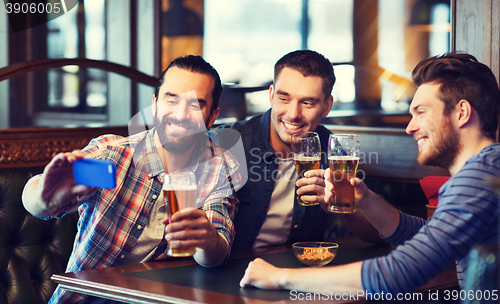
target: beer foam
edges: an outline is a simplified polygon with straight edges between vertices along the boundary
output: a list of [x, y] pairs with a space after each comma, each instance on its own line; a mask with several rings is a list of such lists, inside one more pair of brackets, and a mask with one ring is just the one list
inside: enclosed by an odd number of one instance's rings
[[307, 161], [320, 161], [321, 159], [321, 157], [319, 156], [308, 156], [298, 155], [294, 155], [293, 160], [296, 161], [306, 162]]
[[169, 183], [169, 184], [164, 183], [162, 189], [166, 191], [173, 191], [171, 190], [177, 191], [181, 190], [182, 191], [197, 190], [197, 185], [191, 185], [177, 184], [173, 184]]
[[328, 159], [330, 161], [359, 161], [360, 157], [354, 156], [329, 156]]

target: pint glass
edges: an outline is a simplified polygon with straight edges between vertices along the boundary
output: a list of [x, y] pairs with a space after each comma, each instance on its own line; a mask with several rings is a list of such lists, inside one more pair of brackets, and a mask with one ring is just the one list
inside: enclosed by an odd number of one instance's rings
[[[306, 171], [320, 169], [321, 159], [321, 148], [319, 136], [316, 132], [307, 132], [296, 136], [292, 136], [291, 140], [291, 144], [293, 155], [293, 159], [297, 174], [297, 179], [303, 178]], [[301, 196], [297, 198], [299, 204], [306, 206], [311, 206], [319, 204], [318, 202], [312, 202], [302, 201]], [[312, 192], [308, 192], [302, 195], [319, 195], [318, 193]]]
[[335, 213], [351, 213], [357, 210], [355, 206], [354, 188], [350, 183], [350, 179], [355, 177], [357, 168], [359, 163], [360, 145], [359, 140], [359, 136], [355, 134], [331, 134], [329, 138], [328, 151], [328, 155], [329, 167], [332, 173], [332, 179], [334, 186], [335, 195], [334, 200], [328, 203], [328, 211]]
[[[181, 173], [174, 173], [164, 174], [163, 192], [166, 210], [167, 214], [170, 216], [179, 211], [186, 208], [194, 208], [196, 203], [197, 193], [197, 187], [196, 178], [193, 172], [185, 172]], [[185, 248], [181, 249], [172, 246], [170, 241], [167, 245], [167, 255], [175, 257], [182, 257], [191, 256], [196, 252], [196, 247]]]

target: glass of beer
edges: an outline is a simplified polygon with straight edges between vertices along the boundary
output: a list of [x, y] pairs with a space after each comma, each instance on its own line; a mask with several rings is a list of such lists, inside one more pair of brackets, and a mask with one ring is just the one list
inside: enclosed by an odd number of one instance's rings
[[[293, 159], [297, 174], [297, 179], [303, 178], [306, 171], [319, 169], [321, 161], [321, 146], [319, 136], [316, 132], [306, 132], [291, 137], [291, 146], [293, 154]], [[297, 197], [299, 204], [306, 206], [311, 206], [319, 204], [318, 202], [308, 202], [301, 199], [302, 196]], [[320, 193], [313, 192], [308, 192], [302, 195], [318, 195]]]
[[[197, 186], [195, 174], [192, 172], [182, 172], [180, 173], [173, 173], [165, 174], [164, 178], [163, 189], [164, 200], [167, 214], [170, 216], [179, 211], [188, 208], [195, 208], [197, 193]], [[191, 256], [196, 252], [196, 247], [184, 248], [180, 249], [172, 246], [170, 240], [167, 245], [167, 255], [175, 257], [182, 257]]]
[[328, 211], [335, 213], [352, 213], [356, 211], [355, 202], [354, 189], [349, 180], [355, 176], [359, 162], [360, 149], [359, 136], [355, 134], [331, 134], [329, 138], [328, 151], [328, 155], [329, 167], [332, 173], [332, 178], [334, 186], [335, 196], [333, 202], [328, 202]]

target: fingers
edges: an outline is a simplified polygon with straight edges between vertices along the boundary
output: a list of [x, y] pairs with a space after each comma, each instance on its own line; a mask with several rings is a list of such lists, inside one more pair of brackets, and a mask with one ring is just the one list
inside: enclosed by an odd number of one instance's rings
[[166, 225], [165, 230], [166, 234], [165, 239], [172, 242], [174, 246], [181, 248], [189, 247], [208, 248], [216, 246], [218, 238], [218, 233], [216, 229], [207, 217], [205, 211], [198, 209], [192, 209], [190, 210], [176, 213], [170, 217], [170, 222], [168, 217], [163, 220]]
[[332, 173], [330, 169], [331, 168], [327, 168], [324, 173], [324, 179], [329, 182], [332, 182]]
[[325, 187], [324, 178], [325, 170], [321, 169], [317, 169], [319, 170], [311, 170], [307, 171], [304, 173], [304, 177], [297, 180], [296, 185], [298, 188], [308, 185], [317, 185], [321, 187]]
[[68, 163], [72, 163], [79, 159], [80, 159], [85, 157], [85, 153], [84, 153], [80, 150], [73, 150], [75, 151], [69, 152], [58, 153], [52, 160], [49, 165], [56, 165], [60, 166], [61, 164], [66, 162]]
[[281, 274], [279, 274], [281, 269], [280, 269], [260, 258], [256, 258], [256, 259], [250, 262], [246, 269], [243, 277], [240, 281], [240, 287], [247, 287], [252, 286], [263, 289], [281, 289], [284, 287], [279, 284]]
[[262, 262], [266, 263], [265, 262], [264, 260], [260, 258], [256, 258], [256, 259], [250, 262], [245, 271], [245, 273], [243, 277], [240, 281], [240, 287], [246, 287], [253, 286], [252, 283], [254, 275], [254, 274], [259, 267]]
[[72, 152], [60, 153], [55, 156], [45, 168], [43, 174], [46, 175], [54, 174], [57, 176], [61, 176], [61, 174], [65, 174], [72, 175], [72, 163], [79, 159], [84, 158], [85, 154], [80, 150], [76, 150]]
[[77, 185], [73, 187], [71, 192], [73, 196], [81, 195], [93, 189], [93, 187], [82, 185]]
[[309, 170], [304, 173], [304, 177], [297, 180], [296, 185], [298, 188], [296, 193], [302, 201], [307, 202], [323, 202], [324, 191], [325, 183], [324, 178], [324, 174], [325, 170], [321, 169], [316, 170]]
[[76, 151], [57, 154], [45, 168], [42, 176], [39, 182], [38, 186], [40, 190], [40, 199], [48, 205], [55, 206], [61, 206], [69, 203], [71, 199], [92, 189], [93, 188], [79, 186], [75, 184], [73, 177], [73, 172], [71, 163], [86, 156], [81, 150], [74, 150]]

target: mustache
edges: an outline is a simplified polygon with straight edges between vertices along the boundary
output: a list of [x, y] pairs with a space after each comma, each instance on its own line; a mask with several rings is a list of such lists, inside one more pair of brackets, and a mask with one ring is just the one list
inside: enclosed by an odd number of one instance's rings
[[160, 122], [163, 125], [173, 124], [181, 126], [184, 128], [189, 129], [198, 129], [198, 124], [191, 122], [193, 121], [187, 120], [178, 120], [174, 118], [170, 117], [163, 117]]

